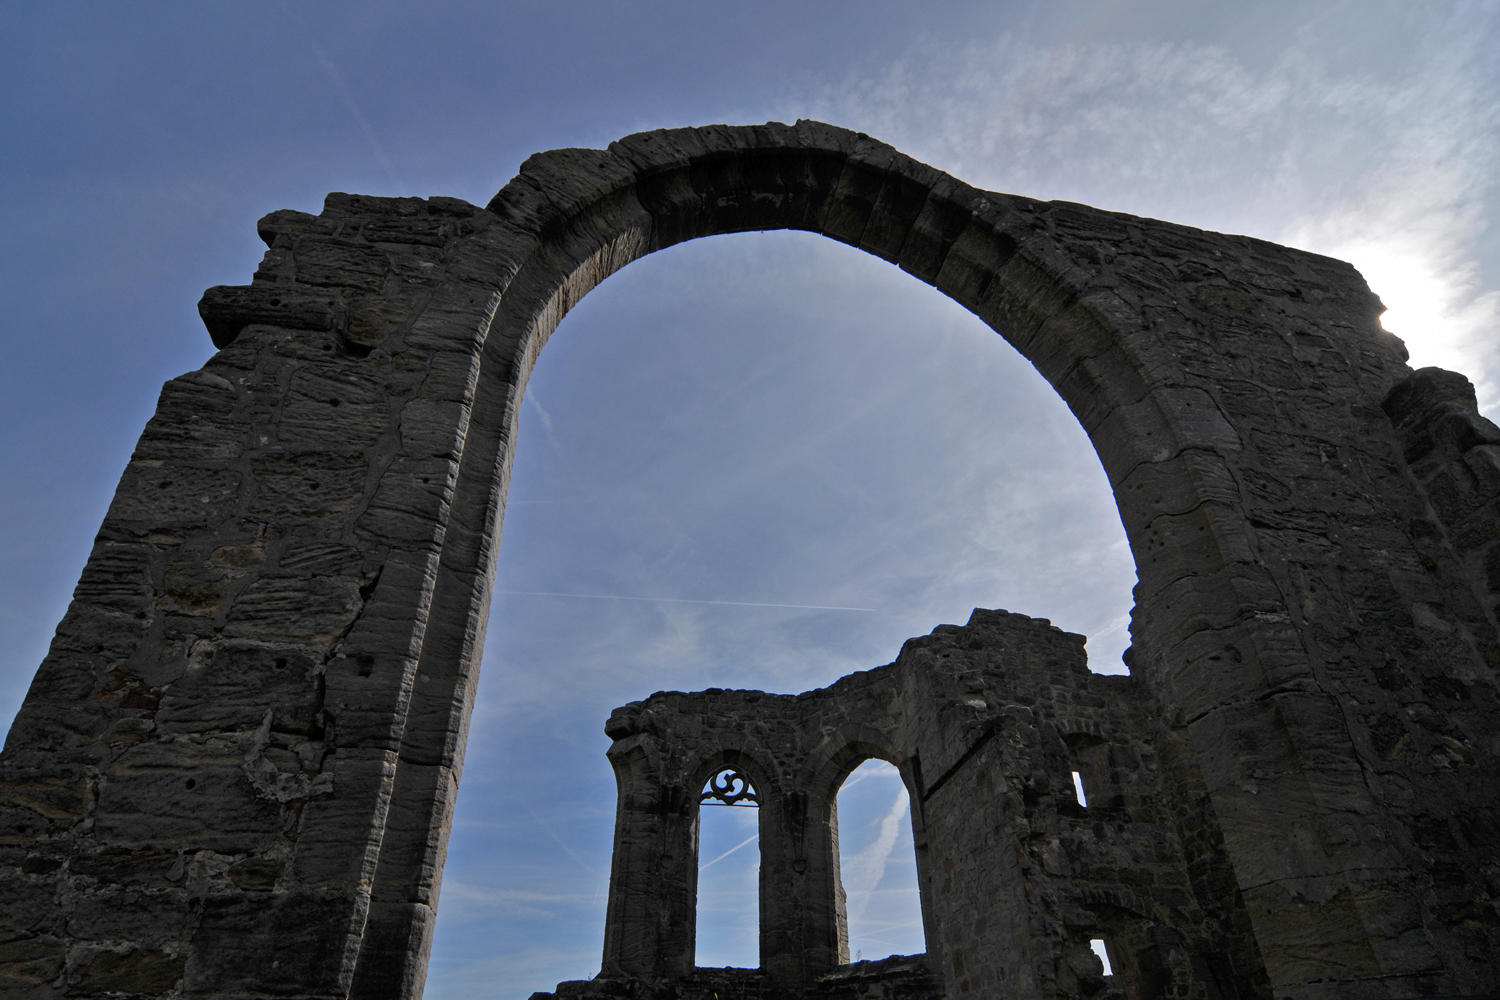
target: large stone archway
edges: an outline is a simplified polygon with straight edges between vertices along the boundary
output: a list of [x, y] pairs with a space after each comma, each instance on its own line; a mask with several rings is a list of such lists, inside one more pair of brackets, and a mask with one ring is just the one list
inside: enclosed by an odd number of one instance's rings
[[1500, 651], [1491, 586], [1499, 437], [1452, 380], [1410, 374], [1401, 344], [1378, 326], [1379, 303], [1349, 265], [1255, 240], [977, 190], [859, 133], [802, 122], [649, 132], [597, 149], [535, 155], [484, 210], [460, 201], [330, 196], [320, 216], [277, 211], [260, 222], [270, 250], [250, 286], [210, 289], [199, 306], [219, 352], [199, 370], [170, 381], [125, 473], [71, 605], [8, 739], [0, 774], [9, 976], [21, 992], [211, 996], [408, 997], [420, 992], [482, 640], [520, 400], [537, 353], [568, 308], [608, 275], [643, 254], [703, 235], [781, 228], [810, 229], [887, 259], [970, 309], [1028, 357], [1077, 414], [1105, 465], [1139, 569], [1131, 673], [1202, 770], [1201, 809], [1216, 816], [1224, 841], [1198, 845], [1225, 858], [1238, 891], [1278, 998], [1477, 993], [1496, 984], [1497, 806], [1494, 666]]

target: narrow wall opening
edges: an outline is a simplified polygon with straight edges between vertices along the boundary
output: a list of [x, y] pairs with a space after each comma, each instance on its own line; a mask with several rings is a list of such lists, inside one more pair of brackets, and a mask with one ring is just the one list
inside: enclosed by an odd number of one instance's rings
[[1120, 806], [1118, 795], [1111, 792], [1110, 771], [1110, 749], [1107, 741], [1093, 733], [1069, 733], [1063, 739], [1068, 748], [1071, 765], [1071, 781], [1078, 806], [1082, 808]]
[[1083, 783], [1081, 772], [1075, 770], [1071, 772], [1072, 776], [1075, 797], [1079, 806], [1085, 808], [1088, 806], [1087, 793]]
[[1109, 957], [1106, 941], [1100, 938], [1090, 939], [1090, 948], [1100, 960], [1103, 970], [1103, 975], [1108, 978], [1113, 976], [1112, 964]]
[[732, 770], [722, 770], [711, 777], [700, 794], [698, 825], [698, 855], [695, 965], [707, 968], [759, 968], [759, 890], [760, 881], [759, 796], [747, 777]]
[[886, 762], [872, 759], [865, 762], [848, 775], [837, 795], [835, 809], [836, 843], [847, 928], [849, 962], [875, 960], [894, 955], [922, 954], [926, 950], [908, 794], [897, 768]]

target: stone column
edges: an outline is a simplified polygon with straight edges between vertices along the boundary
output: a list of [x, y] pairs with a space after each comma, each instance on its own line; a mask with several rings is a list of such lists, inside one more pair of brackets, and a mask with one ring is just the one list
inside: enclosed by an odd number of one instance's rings
[[695, 790], [666, 779], [664, 753], [654, 736], [638, 734], [616, 739], [608, 754], [617, 778], [618, 800], [602, 968], [603, 977], [633, 976], [649, 981], [680, 978], [694, 967], [694, 920], [697, 873], [697, 807]]

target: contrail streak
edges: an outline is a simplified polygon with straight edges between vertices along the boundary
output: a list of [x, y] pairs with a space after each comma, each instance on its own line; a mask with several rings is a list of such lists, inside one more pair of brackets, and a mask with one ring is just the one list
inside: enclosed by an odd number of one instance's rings
[[532, 818], [562, 849], [567, 854], [586, 871], [597, 879], [601, 877], [599, 872], [590, 866], [542, 820], [529, 803], [526, 807]]
[[[848, 892], [847, 911], [852, 920], [862, 920], [873, 894], [884, 875], [888, 861], [900, 832], [900, 824], [909, 807], [908, 793], [903, 783], [899, 788], [892, 806], [881, 820], [879, 832], [875, 840], [851, 860], [851, 881], [857, 881], [856, 889]], [[846, 892], [850, 886], [846, 880]]]
[[743, 847], [758, 839], [758, 833], [748, 838], [744, 841], [710, 861], [700, 866], [700, 871], [721, 860]]
[[359, 109], [341, 73], [318, 45], [311, 40], [311, 33], [289, 4], [282, 2], [283, 11], [308, 35], [308, 45], [320, 65], [333, 84], [343, 102], [360, 127], [372, 149], [375, 158], [399, 193], [405, 195], [405, 188], [397, 178], [391, 162], [371, 125]]
[[546, 596], [567, 598], [696, 604], [818, 610], [828, 610], [879, 613], [878, 609], [751, 602], [742, 602], [643, 597], [616, 595], [601, 595], [548, 592], [498, 590], [493, 593], [517, 596]]

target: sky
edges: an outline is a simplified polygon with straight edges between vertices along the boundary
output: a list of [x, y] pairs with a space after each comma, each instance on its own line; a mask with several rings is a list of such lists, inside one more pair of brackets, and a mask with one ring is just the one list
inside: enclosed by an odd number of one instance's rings
[[[195, 309], [204, 287], [247, 282], [263, 251], [254, 220], [279, 207], [317, 212], [325, 192], [457, 196], [483, 205], [531, 153], [658, 127], [816, 118], [864, 131], [977, 186], [1264, 238], [1353, 261], [1388, 307], [1384, 325], [1407, 340], [1414, 366], [1436, 364], [1469, 374], [1490, 417], [1500, 415], [1500, 170], [1500, 4], [1420, 0], [1176, 2], [627, 2], [10, 4], [0, 45], [0, 344], [0, 721], [12, 717], [66, 605], [123, 466], [165, 380], [200, 366], [213, 352]], [[887, 264], [808, 233], [717, 236], [652, 255], [609, 279], [565, 318], [539, 361], [526, 397], [479, 693], [439, 914], [427, 997], [517, 998], [598, 971], [615, 796], [601, 727], [611, 708], [660, 690], [739, 686], [795, 693], [892, 660], [904, 639], [988, 606], [1026, 613], [1087, 635], [1092, 669], [1121, 673], [1134, 567], [1099, 462], [1066, 407], [1021, 357], [965, 311]], [[910, 832], [898, 781], [874, 768], [840, 796], [846, 879], [862, 955], [921, 948], [910, 926]], [[724, 881], [723, 955], [733, 955], [734, 879], [753, 871], [753, 843], [704, 871]]]

